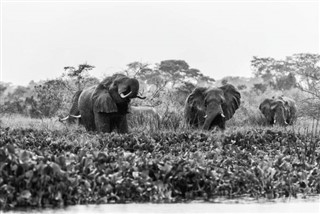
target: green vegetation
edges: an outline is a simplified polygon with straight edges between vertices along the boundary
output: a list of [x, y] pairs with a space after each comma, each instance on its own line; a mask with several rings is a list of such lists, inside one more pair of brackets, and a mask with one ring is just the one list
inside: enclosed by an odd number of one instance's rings
[[208, 201], [221, 196], [232, 198], [243, 196], [257, 198], [264, 197], [269, 199], [287, 197], [295, 197], [301, 194], [306, 196], [320, 193], [320, 136], [313, 137], [275, 129], [241, 129], [214, 134], [205, 132], [182, 131], [178, 132], [156, 132], [149, 134], [142, 133], [119, 135], [114, 133], [110, 134], [85, 133], [80, 129], [71, 132], [66, 129], [48, 131], [44, 129], [0, 128], [0, 208], [5, 209], [24, 206], [33, 207], [46, 207], [93, 203], [156, 202], [180, 202], [198, 199]]

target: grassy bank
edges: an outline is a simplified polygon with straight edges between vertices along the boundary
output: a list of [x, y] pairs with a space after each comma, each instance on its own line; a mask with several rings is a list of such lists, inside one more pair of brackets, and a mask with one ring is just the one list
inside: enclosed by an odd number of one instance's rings
[[51, 121], [39, 121], [38, 126], [24, 127], [21, 122], [8, 128], [8, 122], [2, 120], [0, 131], [0, 209], [5, 209], [25, 206], [30, 207], [46, 207], [93, 203], [156, 202], [179, 202], [193, 200], [211, 200], [220, 196], [232, 198], [240, 197], [265, 198], [269, 199], [305, 195], [320, 194], [320, 137], [306, 134], [293, 133], [291, 129], [242, 127], [237, 129], [229, 128], [224, 132], [213, 133], [187, 130], [173, 131], [161, 131], [150, 133], [143, 132], [123, 135], [86, 133], [83, 128], [73, 127], [66, 127], [62, 124], [53, 122], [52, 128], [45, 125]]

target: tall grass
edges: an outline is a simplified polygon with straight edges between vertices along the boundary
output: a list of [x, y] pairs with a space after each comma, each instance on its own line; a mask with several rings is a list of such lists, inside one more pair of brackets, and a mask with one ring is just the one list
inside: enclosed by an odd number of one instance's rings
[[37, 119], [17, 114], [4, 114], [6, 115], [1, 115], [0, 124], [1, 127], [9, 127], [14, 129], [17, 128], [29, 129], [44, 130], [48, 131], [59, 130], [66, 130], [81, 129], [83, 128], [76, 125], [69, 125], [62, 123], [57, 119], [59, 118], [49, 118]]
[[[285, 127], [277, 126], [268, 126], [264, 117], [259, 110], [252, 107], [241, 106], [230, 120], [226, 122], [226, 132], [228, 129], [235, 130], [248, 130], [254, 128], [261, 128], [276, 129], [280, 131], [290, 131], [301, 134], [313, 136], [320, 135], [320, 126], [319, 121], [310, 119], [305, 117], [299, 117], [294, 125]], [[189, 129], [184, 120], [183, 115], [180, 111], [167, 111], [158, 117], [142, 114], [138, 114], [134, 115], [128, 114], [128, 123], [130, 132], [138, 133], [142, 132], [149, 133], [163, 131], [168, 131], [181, 132]], [[27, 128], [50, 131], [55, 130], [64, 130], [70, 132], [77, 130], [85, 130], [83, 126], [75, 124], [68, 124], [60, 122], [57, 118], [53, 118], [35, 119], [16, 114], [8, 115], [1, 115], [0, 126], [4, 127], [19, 128]], [[210, 132], [219, 132], [219, 128]]]

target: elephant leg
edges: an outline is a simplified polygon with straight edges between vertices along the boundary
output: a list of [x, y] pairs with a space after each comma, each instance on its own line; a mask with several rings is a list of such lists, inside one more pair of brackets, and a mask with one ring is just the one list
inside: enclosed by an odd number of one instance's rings
[[112, 129], [112, 127], [111, 120], [109, 115], [105, 113], [95, 113], [94, 117], [95, 119], [95, 124], [97, 131], [107, 133], [111, 133]]
[[124, 116], [122, 116], [118, 118], [117, 127], [119, 133], [128, 133], [128, 127], [127, 118], [125, 114]]
[[218, 124], [218, 126], [221, 130], [225, 130], [225, 122], [222, 122]]
[[96, 127], [94, 121], [94, 117], [93, 113], [89, 113], [87, 112], [86, 114], [82, 114], [81, 118], [79, 119], [79, 123], [85, 126], [86, 130], [89, 131], [96, 131]]

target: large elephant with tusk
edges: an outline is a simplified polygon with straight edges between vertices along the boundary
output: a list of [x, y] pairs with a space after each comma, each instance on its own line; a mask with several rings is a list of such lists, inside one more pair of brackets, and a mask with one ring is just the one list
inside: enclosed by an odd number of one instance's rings
[[217, 126], [223, 130], [225, 129], [225, 122], [230, 119], [231, 119], [237, 109], [239, 108], [240, 104], [241, 95], [234, 86], [230, 84], [227, 84], [220, 87], [212, 87], [208, 88], [204, 87], [199, 87], [195, 88], [192, 92], [187, 98], [185, 105], [185, 109], [184, 113], [186, 122], [188, 124], [192, 127], [201, 128], [205, 130], [210, 130], [216, 126]]
[[141, 97], [138, 95], [139, 89], [139, 83], [137, 79], [128, 77], [121, 74], [117, 74], [106, 78], [98, 84], [82, 90], [78, 97], [73, 106], [77, 105], [79, 114], [72, 115], [70, 114], [69, 116], [81, 118], [81, 123], [85, 126], [86, 130], [91, 131], [105, 132], [109, 133], [113, 131], [116, 131], [120, 133], [128, 133], [128, 128], [127, 117], [129, 104], [132, 98], [136, 98], [145, 99], [145, 97]]

